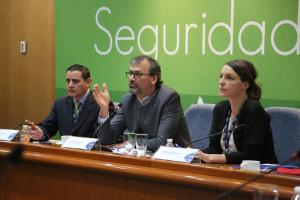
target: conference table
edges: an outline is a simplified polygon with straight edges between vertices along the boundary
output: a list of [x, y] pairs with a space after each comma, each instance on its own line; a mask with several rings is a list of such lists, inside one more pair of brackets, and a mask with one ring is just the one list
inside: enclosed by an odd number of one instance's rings
[[[24, 151], [22, 159], [18, 165], [14, 167], [2, 167], [7, 165], [5, 159], [9, 153], [18, 143], [16, 142], [10, 142], [0, 141], [0, 162], [2, 170], [1, 175], [0, 200], [57, 200], [68, 199], [77, 200], [116, 199], [120, 200], [127, 199], [141, 199], [145, 200], [152, 199], [158, 200], [183, 199], [214, 199], [217, 195], [236, 187], [242, 184], [248, 180], [260, 174], [260, 172], [242, 171], [233, 166], [229, 165], [192, 163], [183, 163], [153, 159], [148, 157], [140, 157], [116, 154], [111, 152], [97, 151], [90, 151], [62, 148], [56, 145], [36, 144], [24, 144]], [[253, 191], [258, 189], [267, 191], [268, 186], [275, 185], [279, 193], [279, 199], [289, 199], [292, 194], [294, 186], [300, 185], [300, 177], [296, 176], [271, 173], [264, 176], [254, 183], [250, 183], [240, 190], [230, 195], [227, 199], [252, 199]]]

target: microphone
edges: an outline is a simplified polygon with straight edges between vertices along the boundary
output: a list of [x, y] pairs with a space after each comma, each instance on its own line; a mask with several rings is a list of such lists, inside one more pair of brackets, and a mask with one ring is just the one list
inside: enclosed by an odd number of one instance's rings
[[24, 120], [18, 124], [16, 124], [18, 125], [14, 127], [15, 130], [21, 126], [24, 125], [31, 125], [25, 120]]
[[19, 144], [15, 146], [7, 156], [4, 162], [5, 162], [3, 167], [1, 168], [3, 169], [1, 173], [0, 174], [0, 178], [4, 174], [6, 170], [11, 168], [17, 165], [18, 165], [21, 160], [23, 153], [24, 149], [23, 145]]
[[111, 112], [106, 120], [99, 126], [98, 126], [94, 132], [92, 137], [94, 137], [96, 134], [98, 138], [97, 130], [98, 131], [106, 122], [107, 124], [107, 121], [111, 119], [115, 114], [118, 110], [119, 111], [122, 106], [122, 103], [119, 103], [115, 108], [113, 111], [114, 112]]
[[[13, 129], [16, 130], [21, 130], [23, 125], [31, 125], [25, 120], [23, 120], [23, 121], [17, 124]], [[14, 140], [18, 140], [20, 138], [20, 134], [18, 133], [14, 138]]]
[[16, 164], [19, 164], [20, 160], [21, 160], [24, 149], [23, 145], [18, 144], [20, 145], [15, 146], [13, 150], [11, 151], [7, 157], [7, 162], [8, 166], [12, 166], [11, 167], [18, 165]]
[[244, 128], [245, 126], [246, 128], [246, 124], [240, 124], [234, 128], [227, 130], [223, 131], [213, 134], [203, 137], [199, 138], [195, 140], [193, 140], [185, 144], [185, 147], [189, 147], [187, 146], [195, 142], [200, 141], [204, 139], [211, 138], [211, 137], [225, 133], [229, 131], [240, 130]]
[[253, 178], [245, 182], [237, 187], [234, 188], [228, 191], [222, 193], [215, 198], [215, 200], [220, 200], [225, 198], [233, 194], [243, 188], [247, 185], [260, 179], [267, 174], [268, 174], [275, 171], [278, 168], [292, 161], [299, 160], [300, 158], [300, 150], [298, 150], [292, 157], [278, 166], [267, 171], [265, 171], [258, 175], [253, 177]]

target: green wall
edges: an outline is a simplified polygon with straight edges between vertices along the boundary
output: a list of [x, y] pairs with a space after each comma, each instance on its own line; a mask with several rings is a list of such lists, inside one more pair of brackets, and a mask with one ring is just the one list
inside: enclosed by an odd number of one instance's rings
[[56, 91], [58, 96], [65, 95], [65, 69], [72, 64], [79, 63], [88, 66], [91, 71], [94, 84], [106, 82], [108, 86], [114, 101], [119, 101], [122, 94], [128, 90], [127, 81], [125, 74], [129, 67], [129, 62], [132, 57], [141, 54], [149, 54], [158, 59], [162, 67], [162, 76], [164, 83], [178, 91], [181, 95], [183, 105], [186, 109], [190, 104], [195, 103], [200, 95], [205, 102], [214, 103], [218, 101], [218, 82], [220, 70], [225, 62], [237, 58], [248, 59], [254, 63], [259, 74], [258, 79], [263, 91], [262, 102], [264, 106], [279, 106], [300, 107], [300, 31], [299, 2], [294, 0], [155, 0], [55, 0], [56, 56]]

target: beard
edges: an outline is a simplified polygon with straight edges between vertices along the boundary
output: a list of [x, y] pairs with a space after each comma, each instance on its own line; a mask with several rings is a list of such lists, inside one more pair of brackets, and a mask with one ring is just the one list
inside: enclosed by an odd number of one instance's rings
[[129, 86], [129, 92], [135, 94], [139, 93], [138, 92], [138, 88], [136, 86], [130, 85]]

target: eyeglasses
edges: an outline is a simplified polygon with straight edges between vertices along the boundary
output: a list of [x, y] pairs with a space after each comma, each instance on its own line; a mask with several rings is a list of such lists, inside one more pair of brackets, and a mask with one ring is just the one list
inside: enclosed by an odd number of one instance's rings
[[133, 76], [135, 79], [139, 79], [142, 77], [140, 76], [147, 75], [151, 75], [152, 76], [156, 74], [145, 74], [137, 72], [135, 72], [129, 71], [131, 72], [126, 72], [126, 77], [129, 78], [133, 75]]

